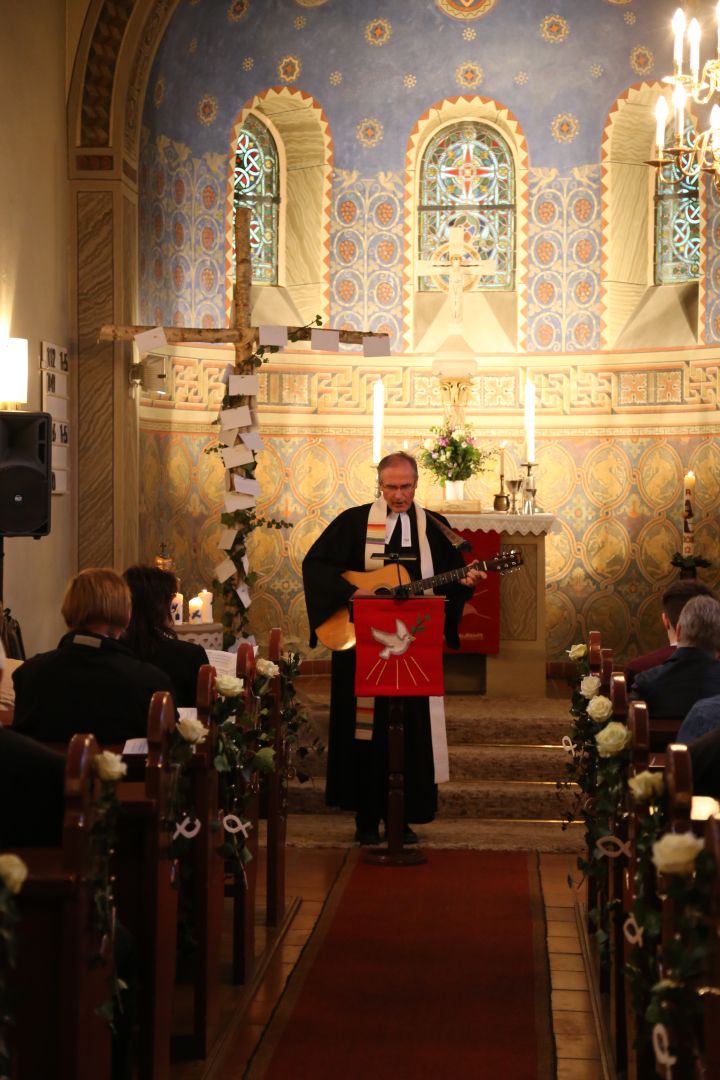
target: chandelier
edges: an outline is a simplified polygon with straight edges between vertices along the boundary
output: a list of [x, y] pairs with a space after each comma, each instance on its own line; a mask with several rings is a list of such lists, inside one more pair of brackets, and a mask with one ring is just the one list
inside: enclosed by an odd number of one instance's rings
[[[700, 51], [701, 29], [699, 21], [693, 17], [687, 25], [685, 13], [681, 7], [676, 11], [672, 21], [674, 39], [673, 60], [673, 74], [664, 77], [663, 81], [672, 85], [672, 102], [674, 118], [674, 140], [670, 146], [665, 146], [669, 104], [663, 95], [658, 99], [655, 110], [656, 126], [656, 157], [647, 163], [660, 170], [672, 164], [686, 178], [696, 180], [702, 171], [712, 176], [716, 191], [720, 194], [720, 105], [714, 104], [711, 109], [708, 128], [698, 133], [692, 142], [686, 142], [685, 116], [688, 99], [699, 105], [706, 105], [720, 90], [720, 1], [715, 10], [717, 25], [717, 57], [706, 61], [700, 70]], [[688, 70], [684, 71], [686, 35], [688, 43]]]

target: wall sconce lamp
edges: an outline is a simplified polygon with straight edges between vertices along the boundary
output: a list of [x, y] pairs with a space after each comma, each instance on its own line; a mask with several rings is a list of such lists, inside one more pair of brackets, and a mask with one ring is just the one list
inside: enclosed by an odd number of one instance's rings
[[0, 340], [0, 403], [26, 404], [28, 399], [28, 340], [20, 338], [6, 338]]
[[130, 383], [134, 391], [138, 388], [158, 396], [167, 396], [169, 392], [169, 382], [167, 368], [167, 357], [163, 355], [148, 354], [138, 362], [131, 365], [129, 373]]

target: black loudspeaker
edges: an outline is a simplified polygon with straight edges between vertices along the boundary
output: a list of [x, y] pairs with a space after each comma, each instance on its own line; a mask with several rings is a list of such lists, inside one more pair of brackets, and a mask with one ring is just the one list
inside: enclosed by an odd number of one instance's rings
[[52, 417], [47, 413], [25, 413], [19, 412], [0, 412], [0, 536], [26, 536], [39, 537], [50, 533], [51, 499]]

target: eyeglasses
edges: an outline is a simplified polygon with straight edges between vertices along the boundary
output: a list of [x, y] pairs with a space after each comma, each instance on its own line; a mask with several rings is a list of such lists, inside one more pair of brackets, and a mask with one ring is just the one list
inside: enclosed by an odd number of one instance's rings
[[400, 485], [389, 485], [381, 482], [379, 487], [391, 494], [408, 494], [416, 488], [416, 483]]

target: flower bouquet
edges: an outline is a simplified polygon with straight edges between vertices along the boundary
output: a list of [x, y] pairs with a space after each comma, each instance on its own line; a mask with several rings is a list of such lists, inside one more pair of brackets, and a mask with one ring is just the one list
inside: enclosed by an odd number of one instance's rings
[[494, 449], [484, 449], [479, 447], [474, 440], [471, 425], [458, 426], [447, 421], [441, 426], [430, 428], [430, 436], [424, 440], [421, 450], [417, 457], [419, 465], [430, 472], [438, 482], [444, 484], [462, 482], [483, 471], [489, 458], [495, 453]]

